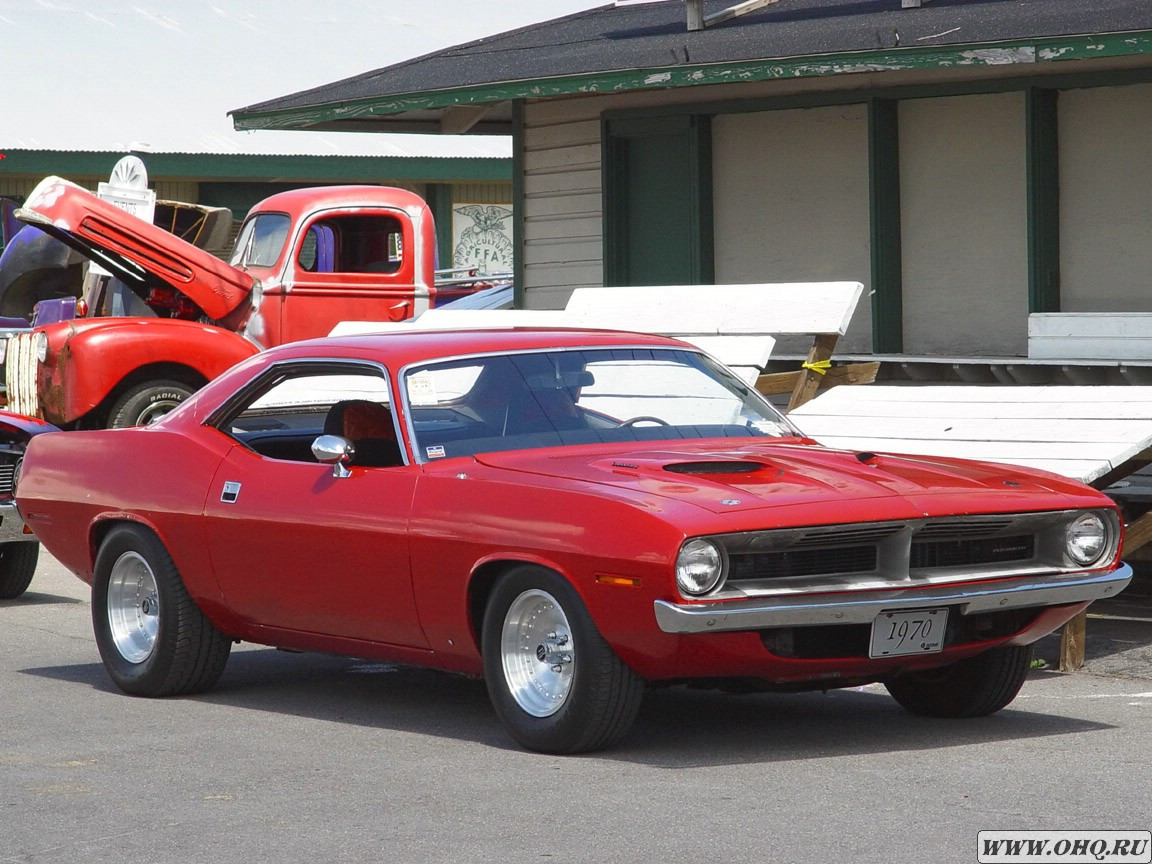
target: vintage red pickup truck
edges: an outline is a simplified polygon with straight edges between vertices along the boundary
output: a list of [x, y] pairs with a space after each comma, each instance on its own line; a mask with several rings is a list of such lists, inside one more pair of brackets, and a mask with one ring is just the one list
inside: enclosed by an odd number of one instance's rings
[[426, 202], [411, 191], [381, 186], [309, 187], [273, 195], [255, 206], [244, 221], [228, 263], [156, 226], [142, 221], [63, 178], [47, 177], [15, 214], [99, 263], [111, 275], [89, 283], [85, 316], [16, 334], [8, 340], [4, 360], [9, 410], [68, 428], [124, 427], [149, 423], [235, 363], [263, 349], [291, 341], [325, 335], [341, 320], [401, 320], [492, 283], [436, 280], [435, 224]]

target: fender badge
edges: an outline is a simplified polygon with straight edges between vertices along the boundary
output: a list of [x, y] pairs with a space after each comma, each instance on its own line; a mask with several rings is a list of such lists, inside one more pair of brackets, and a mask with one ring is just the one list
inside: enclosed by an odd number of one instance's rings
[[724, 505], [731, 506], [735, 506], [740, 504], [742, 502], [738, 499], [723, 499], [720, 503]]
[[228, 481], [224, 483], [220, 500], [224, 503], [236, 503], [241, 489], [241, 483], [233, 481]]

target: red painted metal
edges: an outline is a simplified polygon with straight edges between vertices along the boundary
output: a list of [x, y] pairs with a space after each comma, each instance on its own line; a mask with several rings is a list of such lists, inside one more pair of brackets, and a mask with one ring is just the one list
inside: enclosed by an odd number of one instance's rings
[[[266, 459], [204, 422], [229, 397], [276, 361], [298, 358], [373, 359], [395, 376], [406, 365], [437, 357], [570, 346], [678, 345], [663, 337], [590, 331], [494, 330], [346, 337], [286, 345], [250, 358], [219, 377], [150, 428], [37, 436], [29, 446], [19, 488], [18, 505], [49, 552], [83, 579], [91, 582], [95, 551], [107, 525], [126, 518], [150, 525], [164, 542], [197, 603], [222, 631], [236, 638], [280, 646], [410, 662], [470, 673], [482, 672], [476, 629], [477, 598], [493, 570], [526, 561], [554, 569], [578, 591], [598, 628], [624, 662], [650, 680], [740, 675], [805, 686], [865, 679], [952, 662], [999, 645], [1034, 641], [1080, 610], [1082, 603], [1051, 607], [1017, 633], [946, 648], [938, 654], [872, 660], [867, 658], [800, 659], [773, 655], [756, 631], [673, 635], [658, 629], [653, 601], [686, 602], [675, 589], [673, 563], [681, 542], [690, 536], [784, 527], [975, 514], [1114, 507], [1107, 497], [1087, 486], [1049, 474], [967, 461], [886, 456], [869, 464], [803, 439], [723, 439], [614, 443], [459, 457], [382, 469], [352, 467], [352, 477], [335, 480], [330, 466]], [[769, 483], [738, 475], [700, 479], [656, 475], [657, 448], [663, 461], [720, 453], [769, 462], [778, 469]], [[719, 509], [712, 504], [718, 483], [729, 484], [742, 504]], [[244, 484], [236, 503], [220, 502], [226, 479]], [[624, 457], [630, 470], [611, 470], [605, 461]]]

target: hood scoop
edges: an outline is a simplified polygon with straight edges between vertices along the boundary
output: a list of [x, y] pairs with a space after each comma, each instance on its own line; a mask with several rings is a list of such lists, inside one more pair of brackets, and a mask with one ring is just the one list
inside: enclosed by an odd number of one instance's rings
[[765, 467], [762, 463], [751, 461], [723, 460], [702, 460], [696, 461], [672, 463], [663, 466], [663, 470], [674, 473], [698, 475], [715, 474], [721, 475], [742, 474], [750, 474], [761, 470]]

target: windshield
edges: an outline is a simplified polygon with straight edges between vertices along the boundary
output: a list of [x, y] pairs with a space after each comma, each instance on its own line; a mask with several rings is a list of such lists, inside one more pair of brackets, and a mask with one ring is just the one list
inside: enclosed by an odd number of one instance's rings
[[763, 397], [725, 368], [698, 352], [675, 349], [578, 349], [468, 358], [416, 366], [405, 372], [403, 384], [409, 406], [409, 420], [418, 458], [426, 460], [485, 452], [604, 442], [732, 437], [789, 436], [800, 434]]
[[258, 215], [245, 223], [238, 236], [229, 264], [238, 267], [271, 267], [276, 263], [285, 244], [290, 226], [290, 219], [286, 214], [268, 213]]

